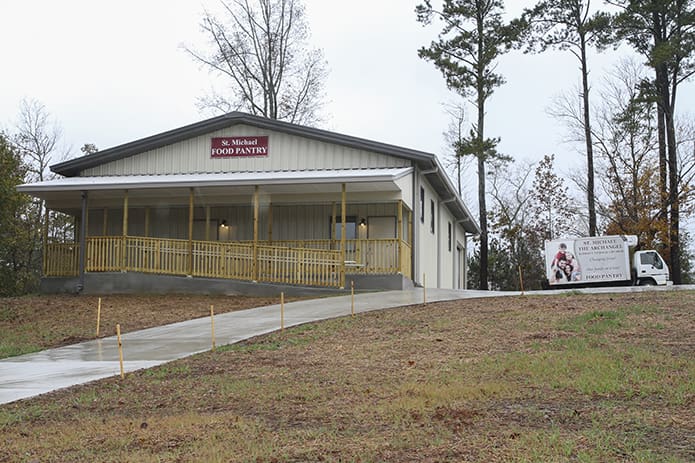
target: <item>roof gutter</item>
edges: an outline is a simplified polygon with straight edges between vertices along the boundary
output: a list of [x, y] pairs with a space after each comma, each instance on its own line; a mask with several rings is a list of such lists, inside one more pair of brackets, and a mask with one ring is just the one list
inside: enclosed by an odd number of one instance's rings
[[332, 184], [339, 180], [342, 183], [385, 182], [392, 182], [412, 172], [412, 168], [405, 168], [400, 172], [375, 175], [357, 175], [343, 176], [339, 174], [321, 177], [310, 176], [292, 177], [253, 177], [245, 179], [241, 178], [203, 178], [188, 178], [184, 179], [166, 178], [162, 176], [150, 176], [154, 178], [120, 177], [114, 177], [105, 181], [104, 177], [76, 177], [36, 183], [25, 184], [17, 186], [18, 191], [26, 193], [50, 191], [76, 191], [87, 190], [91, 191], [136, 188], [145, 189], [170, 188], [242, 186], [253, 186], [261, 183], [265, 185], [302, 184]]

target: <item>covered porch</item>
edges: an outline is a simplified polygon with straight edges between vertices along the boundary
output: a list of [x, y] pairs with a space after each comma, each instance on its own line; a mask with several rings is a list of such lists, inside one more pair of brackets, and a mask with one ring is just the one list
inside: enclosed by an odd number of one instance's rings
[[412, 168], [321, 171], [107, 177], [73, 177], [30, 185], [31, 193], [46, 200], [47, 208], [75, 216], [77, 233], [74, 242], [49, 242], [46, 237], [43, 258], [44, 278], [77, 277], [83, 287], [85, 274], [123, 272], [307, 286], [345, 288], [349, 275], [396, 275], [412, 279]]

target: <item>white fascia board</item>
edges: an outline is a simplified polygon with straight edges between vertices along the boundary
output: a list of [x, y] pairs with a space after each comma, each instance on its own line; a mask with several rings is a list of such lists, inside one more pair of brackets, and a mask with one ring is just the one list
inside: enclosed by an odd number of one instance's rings
[[[475, 225], [477, 231], [476, 235], [480, 233], [480, 228], [473, 216], [461, 197], [459, 196], [456, 188], [453, 184], [449, 176], [444, 169], [441, 164], [438, 158], [435, 157], [436, 164], [438, 173], [443, 180], [447, 187], [447, 190], [453, 195], [449, 198], [445, 198], [445, 202], [455, 201], [464, 211], [467, 216]], [[460, 221], [466, 221], [469, 219], [464, 219]]]
[[379, 182], [394, 182], [413, 171], [412, 167], [405, 168], [369, 169], [298, 171], [195, 174], [179, 175], [117, 176], [93, 177], [69, 177], [41, 182], [19, 185], [16, 190], [27, 193], [38, 193], [51, 191], [109, 190], [139, 188], [137, 189], [208, 187], [225, 186], [251, 186], [255, 185], [348, 183]]

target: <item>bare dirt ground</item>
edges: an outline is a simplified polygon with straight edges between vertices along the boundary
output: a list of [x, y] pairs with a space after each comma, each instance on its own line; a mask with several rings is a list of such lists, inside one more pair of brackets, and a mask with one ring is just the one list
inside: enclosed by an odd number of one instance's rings
[[[465, 300], [410, 306], [301, 326], [143, 371], [67, 389], [0, 407], [0, 462], [109, 461], [392, 462], [693, 462], [695, 453], [695, 292], [653, 292], [640, 294], [535, 296]], [[200, 301], [202, 312], [210, 300]]]

